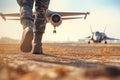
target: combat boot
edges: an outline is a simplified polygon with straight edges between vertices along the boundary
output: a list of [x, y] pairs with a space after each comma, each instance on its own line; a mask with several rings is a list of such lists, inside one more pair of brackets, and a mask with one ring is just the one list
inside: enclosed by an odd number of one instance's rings
[[42, 44], [41, 40], [42, 40], [43, 33], [39, 32], [35, 32], [34, 45], [33, 54], [43, 54], [42, 48]]
[[[23, 51], [23, 52], [30, 52], [32, 50], [32, 40], [33, 40], [33, 22], [30, 21], [26, 21], [25, 24], [23, 25], [23, 33], [22, 33], [21, 45], [20, 46], [21, 51]], [[26, 22], [27, 22], [27, 23]], [[27, 25], [26, 25], [27, 24]]]

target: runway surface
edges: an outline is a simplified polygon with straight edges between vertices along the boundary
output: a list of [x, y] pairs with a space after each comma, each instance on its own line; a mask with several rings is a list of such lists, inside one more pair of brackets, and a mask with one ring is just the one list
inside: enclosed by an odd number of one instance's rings
[[0, 44], [0, 64], [1, 62], [0, 69], [0, 80], [99, 80], [120, 80], [120, 44], [81, 44], [73, 43], [75, 44], [55, 43], [44, 43], [43, 46], [44, 54], [42, 55], [35, 55], [30, 52], [31, 53], [24, 53], [19, 50], [19, 44]]

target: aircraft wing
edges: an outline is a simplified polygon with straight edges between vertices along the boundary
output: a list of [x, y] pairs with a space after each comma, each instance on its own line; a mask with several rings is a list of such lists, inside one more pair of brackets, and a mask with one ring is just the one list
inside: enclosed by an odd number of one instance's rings
[[19, 13], [15, 13], [5, 14], [0, 13], [0, 17], [1, 16], [3, 20], [6, 20], [6, 17], [20, 17], [20, 14]]
[[63, 18], [62, 19], [62, 20], [66, 20], [75, 19], [80, 19], [84, 17], [65, 17]]
[[91, 14], [88, 12], [55, 12], [61, 15], [62, 16], [74, 16], [81, 15], [85, 15], [84, 18], [85, 20], [87, 17], [87, 15]]
[[10, 20], [16, 20], [16, 21], [21, 19], [19, 18], [13, 18], [9, 19], [6, 20]]
[[115, 38], [105, 37], [106, 40], [120, 40], [120, 39]]
[[69, 16], [82, 15], [89, 15], [91, 13], [87, 12], [55, 12], [61, 15], [62, 16]]
[[[63, 18], [62, 19], [62, 20], [66, 20], [75, 19], [80, 19], [84, 17], [65, 17]], [[9, 18], [11, 19], [6, 19], [9, 20], [20, 20], [20, 18]]]
[[[48, 10], [47, 14], [50, 16], [52, 14], [56, 13], [63, 17], [67, 16], [71, 16], [84, 15], [84, 19], [86, 19], [87, 15], [91, 14], [88, 12], [56, 12]], [[6, 14], [0, 13], [0, 17], [1, 16], [3, 20], [6, 20], [6, 17], [20, 17], [20, 14], [18, 13], [12, 13]], [[80, 19], [82, 17], [76, 17], [72, 18], [74, 17], [70, 17], [68, 18], [62, 18], [63, 20], [74, 19]], [[18, 20], [20, 19], [12, 18], [14, 19], [10, 19], [13, 20]], [[34, 14], [34, 13], [33, 12], [33, 14]]]

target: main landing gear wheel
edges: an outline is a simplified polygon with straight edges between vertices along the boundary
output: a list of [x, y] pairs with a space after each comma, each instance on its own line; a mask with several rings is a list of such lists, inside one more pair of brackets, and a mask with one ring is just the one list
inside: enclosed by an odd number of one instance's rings
[[90, 44], [90, 41], [88, 41], [88, 44]]

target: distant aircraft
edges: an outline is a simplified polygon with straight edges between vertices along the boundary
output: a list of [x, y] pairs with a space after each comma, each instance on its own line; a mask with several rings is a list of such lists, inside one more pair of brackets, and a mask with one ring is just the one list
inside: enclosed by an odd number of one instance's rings
[[[62, 20], [66, 20], [75, 19], [79, 19], [83, 18], [86, 19], [87, 17], [87, 15], [91, 14], [88, 12], [57, 12], [48, 10], [46, 14], [47, 23], [48, 22], [50, 22], [52, 24], [54, 28], [53, 33], [56, 33], [56, 27], [60, 26], [62, 24]], [[4, 14], [0, 13], [0, 17], [1, 15], [2, 19], [7, 20], [20, 20], [20, 15], [19, 13], [12, 13]], [[6, 19], [6, 17], [16, 17], [11, 19]], [[81, 17], [74, 17], [79, 15], [84, 15], [84, 18], [83, 16]], [[35, 18], [35, 13], [33, 13], [33, 18]], [[19, 18], [17, 18], [18, 16]]]
[[100, 31], [93, 32], [91, 27], [90, 26], [91, 32], [91, 36], [86, 37], [88, 40], [89, 38], [88, 44], [92, 43], [90, 42], [93, 41], [93, 43], [101, 43], [103, 40], [105, 44], [107, 44], [107, 40], [120, 40], [120, 39], [112, 38], [109, 37], [105, 34], [106, 26], [103, 32], [98, 32]]

